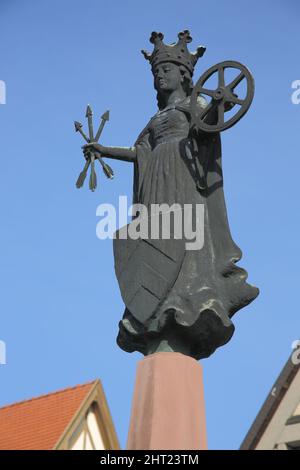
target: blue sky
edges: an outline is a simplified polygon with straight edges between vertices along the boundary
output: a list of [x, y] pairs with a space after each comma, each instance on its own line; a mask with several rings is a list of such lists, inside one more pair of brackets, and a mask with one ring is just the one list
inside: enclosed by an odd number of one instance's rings
[[121, 443], [125, 447], [137, 360], [143, 357], [138, 353], [126, 354], [114, 343], [123, 306], [114, 272], [111, 240], [100, 241], [96, 236], [96, 207], [103, 202], [116, 204], [120, 194], [131, 196], [133, 167], [129, 164], [114, 161], [115, 179], [108, 182], [98, 169], [100, 188], [93, 194], [86, 188], [77, 191], [75, 182], [83, 164], [81, 152], [82, 138], [73, 131], [73, 120], [84, 120], [86, 103], [92, 104], [96, 118], [110, 108], [111, 118], [102, 135], [103, 144], [130, 146], [157, 107], [150, 69], [140, 52], [142, 48], [151, 49], [148, 39], [152, 30], [164, 31], [166, 42], [172, 43], [181, 29], [190, 29], [194, 46], [205, 44], [208, 50], [196, 67], [195, 80], [210, 66], [226, 59], [238, 60], [248, 66], [255, 77], [256, 91], [251, 109], [241, 122], [222, 134], [225, 192], [232, 236], [245, 254], [240, 264], [249, 271], [249, 281], [262, 290], [258, 299], [234, 317], [236, 332], [230, 343], [203, 361], [209, 449], [235, 449], [239, 446], [269, 390], [291, 351], [291, 343], [300, 336], [298, 304], [295, 297], [299, 292], [299, 188], [300, 152], [299, 133], [300, 105], [291, 104], [291, 82], [300, 78], [298, 50], [300, 4], [296, 0], [228, 1], [128, 0], [124, 1], [78, 0], [0, 0], [0, 80], [6, 81], [6, 105], [0, 105], [1, 198], [0, 265], [0, 337], [7, 345], [7, 364], [0, 366], [0, 406], [6, 404], [97, 378], [102, 380]]

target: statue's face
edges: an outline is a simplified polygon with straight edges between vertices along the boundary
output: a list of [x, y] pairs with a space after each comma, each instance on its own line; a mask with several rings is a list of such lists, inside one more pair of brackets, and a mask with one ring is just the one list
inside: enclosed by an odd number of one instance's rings
[[166, 62], [158, 65], [153, 71], [155, 88], [156, 88], [158, 92], [170, 92], [180, 88], [182, 86], [183, 78], [179, 68], [176, 64], [170, 62]]

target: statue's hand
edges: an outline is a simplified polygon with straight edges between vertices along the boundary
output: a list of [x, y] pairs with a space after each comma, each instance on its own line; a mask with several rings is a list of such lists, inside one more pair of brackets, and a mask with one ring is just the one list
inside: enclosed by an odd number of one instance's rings
[[[106, 153], [104, 152], [105, 146], [104, 148], [101, 144], [94, 142], [90, 143], [89, 143], [83, 146], [82, 147], [84, 155], [84, 157], [87, 159], [89, 157], [90, 153], [94, 153], [97, 152], [101, 154]], [[97, 159], [96, 155], [95, 156]]]
[[[224, 107], [224, 111], [227, 112], [231, 110], [235, 105], [234, 103], [230, 102], [226, 102]], [[238, 97], [239, 96], [234, 93], [232, 93], [234, 97], [235, 96], [237, 99]]]

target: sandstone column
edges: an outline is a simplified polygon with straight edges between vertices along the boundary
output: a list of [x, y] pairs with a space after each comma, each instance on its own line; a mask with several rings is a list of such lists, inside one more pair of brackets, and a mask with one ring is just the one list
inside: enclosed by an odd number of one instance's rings
[[202, 366], [194, 359], [181, 353], [169, 352], [157, 352], [146, 357], [138, 363], [128, 439], [127, 449], [134, 450], [140, 449], [145, 450], [196, 450], [207, 449], [205, 415], [204, 393], [202, 375]]

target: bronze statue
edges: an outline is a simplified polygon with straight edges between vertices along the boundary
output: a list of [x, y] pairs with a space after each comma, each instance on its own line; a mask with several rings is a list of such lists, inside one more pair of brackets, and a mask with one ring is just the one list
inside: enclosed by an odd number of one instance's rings
[[[183, 205], [204, 205], [204, 246], [197, 250], [186, 250], [186, 238], [154, 239], [122, 239], [117, 231], [114, 241], [115, 268], [123, 300], [126, 306], [123, 318], [119, 324], [118, 345], [127, 352], [138, 351], [146, 355], [159, 351], [177, 351], [198, 359], [209, 356], [218, 347], [228, 342], [235, 330], [231, 319], [234, 313], [251, 302], [258, 294], [258, 289], [247, 283], [247, 272], [236, 264], [243, 254], [232, 239], [228, 223], [224, 198], [221, 156], [220, 132], [235, 124], [249, 108], [253, 97], [254, 85], [250, 72], [241, 64], [229, 61], [218, 64], [207, 71], [194, 86], [192, 79], [197, 60], [206, 50], [200, 46], [195, 53], [189, 52], [187, 45], [192, 40], [188, 30], [178, 34], [178, 43], [170, 45], [163, 44], [163, 33], [152, 33], [150, 40], [155, 46], [152, 54], [142, 51], [143, 55], [151, 64], [157, 96], [158, 110], [139, 135], [133, 147], [107, 147], [93, 141], [84, 146], [84, 154], [88, 165], [100, 156], [130, 162], [134, 167], [133, 202], [149, 207], [153, 204]], [[239, 74], [229, 85], [225, 84], [224, 71], [227, 67], [238, 68]], [[246, 97], [242, 100], [234, 93], [236, 86], [243, 80], [247, 80], [248, 88]], [[212, 91], [205, 88], [206, 81], [214, 73], [218, 73], [218, 88]], [[227, 123], [223, 114], [237, 105], [238, 112]]]

